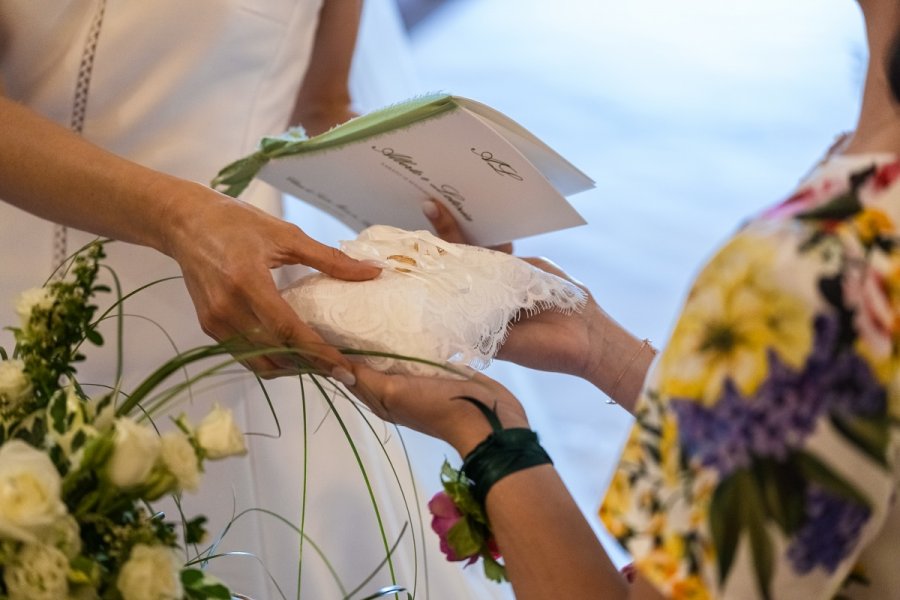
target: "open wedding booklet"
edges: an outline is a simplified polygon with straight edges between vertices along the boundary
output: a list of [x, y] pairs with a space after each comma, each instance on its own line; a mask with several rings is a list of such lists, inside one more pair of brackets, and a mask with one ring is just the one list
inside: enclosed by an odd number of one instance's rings
[[255, 176], [329, 213], [357, 232], [375, 223], [409, 230], [432, 229], [420, 208], [422, 201], [434, 198], [452, 210], [471, 244], [490, 245], [586, 223], [564, 197], [592, 188], [595, 182], [512, 119], [481, 103], [457, 96], [437, 94], [417, 98], [358, 117], [310, 139], [297, 129], [276, 138], [263, 138], [258, 151], [225, 167], [213, 182], [214, 188], [236, 197]]

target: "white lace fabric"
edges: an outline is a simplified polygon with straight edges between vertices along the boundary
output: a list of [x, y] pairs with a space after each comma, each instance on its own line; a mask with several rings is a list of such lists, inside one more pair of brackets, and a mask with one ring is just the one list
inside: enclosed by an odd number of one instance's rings
[[440, 368], [410, 358], [442, 364], [462, 364], [478, 368], [486, 367], [502, 345], [510, 325], [522, 313], [531, 314], [544, 310], [579, 311], [586, 301], [585, 292], [570, 282], [543, 271], [516, 257], [482, 248], [445, 242], [426, 231], [408, 231], [380, 225], [363, 230], [356, 240], [342, 242], [341, 249], [352, 258], [370, 261], [383, 267], [382, 273], [373, 281], [347, 282], [322, 274], [313, 274], [300, 278], [282, 291], [283, 296], [296, 312], [328, 342], [340, 347], [391, 354], [396, 356], [362, 356], [363, 361], [380, 371], [416, 374], [435, 374]]

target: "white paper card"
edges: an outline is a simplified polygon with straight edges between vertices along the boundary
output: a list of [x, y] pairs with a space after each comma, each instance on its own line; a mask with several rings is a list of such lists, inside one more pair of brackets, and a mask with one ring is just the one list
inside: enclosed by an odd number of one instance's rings
[[[483, 105], [477, 105], [479, 115], [460, 105], [451, 111], [406, 126], [337, 147], [274, 159], [261, 169], [259, 177], [289, 194], [317, 206], [358, 231], [374, 224], [385, 224], [409, 230], [433, 229], [421, 211], [421, 203], [431, 197], [450, 208], [471, 244], [492, 245], [532, 235], [579, 225], [586, 222], [556, 188], [572, 193], [592, 187], [594, 182], [518, 125]], [[498, 115], [508, 122], [489, 122], [487, 116]]]

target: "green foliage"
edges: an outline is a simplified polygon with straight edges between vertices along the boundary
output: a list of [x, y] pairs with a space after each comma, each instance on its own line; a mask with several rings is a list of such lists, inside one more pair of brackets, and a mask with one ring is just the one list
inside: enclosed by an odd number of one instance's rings
[[207, 518], [204, 516], [198, 516], [186, 522], [185, 527], [185, 542], [190, 545], [202, 542], [206, 535], [206, 526]]
[[46, 297], [32, 306], [30, 314], [19, 328], [11, 328], [17, 343], [15, 356], [24, 362], [26, 372], [32, 382], [35, 408], [44, 408], [60, 388], [62, 378], [74, 376], [77, 364], [85, 358], [78, 350], [85, 339], [99, 346], [103, 343], [102, 336], [96, 331], [93, 320], [98, 307], [91, 300], [96, 293], [108, 291], [108, 287], [95, 284], [100, 262], [106, 256], [102, 244], [96, 242], [74, 258], [69, 270], [70, 277], [52, 280], [43, 288]]
[[774, 576], [775, 560], [774, 544], [767, 528], [773, 521], [786, 536], [793, 534], [805, 523], [807, 516], [804, 502], [808, 482], [817, 485], [835, 495], [862, 506], [871, 507], [869, 500], [835, 471], [810, 454], [803, 452], [792, 452], [785, 461], [758, 460], [750, 467], [737, 470], [721, 482], [714, 493], [710, 508], [710, 524], [713, 544], [718, 558], [719, 582], [724, 583], [732, 569], [737, 549], [742, 536], [747, 536], [759, 592], [762, 598], [771, 598], [771, 583]]
[[230, 590], [219, 581], [207, 573], [198, 569], [189, 568], [191, 569], [184, 569], [181, 573], [181, 580], [184, 590], [186, 600], [231, 600], [232, 596]]
[[[46, 470], [55, 468], [58, 475], [59, 497], [65, 510], [52, 526], [23, 535], [12, 535], [6, 530], [0, 538], [0, 599], [8, 597], [2, 574], [8, 569], [30, 569], [19, 559], [26, 546], [54, 548], [65, 553], [69, 561], [66, 576], [71, 592], [97, 596], [105, 600], [122, 600], [115, 582], [137, 545], [175, 550], [179, 543], [174, 524], [150, 512], [148, 502], [167, 494], [180, 492], [179, 482], [160, 455], [154, 457], [149, 477], [136, 483], [114, 484], [110, 469], [119, 450], [117, 434], [121, 423], [128, 421], [137, 435], [158, 436], [150, 425], [139, 425], [125, 416], [146, 411], [138, 402], [162, 383], [167, 375], [196, 359], [228, 353], [220, 346], [175, 356], [156, 377], [137, 386], [141, 396], [128, 398], [126, 411], [116, 410], [120, 381], [111, 382], [112, 392], [94, 400], [88, 397], [77, 383], [77, 367], [85, 358], [81, 351], [85, 344], [102, 345], [104, 340], [98, 330], [96, 295], [111, 289], [96, 282], [105, 255], [103, 243], [92, 243], [77, 254], [59, 276], [41, 287], [24, 293], [17, 307], [21, 320], [19, 327], [10, 327], [17, 343], [11, 357], [4, 351], [0, 352], [9, 381], [0, 392], [0, 445], [22, 450], [37, 465], [34, 487], [55, 479]], [[195, 600], [231, 599], [228, 587], [196, 570], [188, 568], [170, 573], [184, 581], [186, 597]], [[205, 534], [205, 518], [200, 516], [185, 522], [185, 543], [198, 544]], [[202, 469], [203, 452], [185, 418], [177, 424], [190, 443], [198, 471]], [[43, 498], [55, 488], [26, 487], [28, 493]], [[40, 587], [42, 574], [26, 572], [33, 585]], [[49, 464], [34, 457], [42, 452], [49, 458]], [[113, 306], [123, 301], [120, 293]]]

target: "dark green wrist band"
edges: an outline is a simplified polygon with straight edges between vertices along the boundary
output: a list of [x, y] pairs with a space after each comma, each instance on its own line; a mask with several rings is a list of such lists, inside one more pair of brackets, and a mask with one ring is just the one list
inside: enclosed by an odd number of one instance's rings
[[518, 471], [544, 464], [552, 464], [552, 460], [539, 443], [537, 434], [532, 430], [524, 428], [503, 429], [495, 412], [489, 409], [480, 401], [466, 397], [459, 397], [476, 405], [491, 424], [493, 432], [465, 457], [461, 470], [472, 483], [472, 495], [483, 507], [488, 492], [493, 485], [503, 478]]
[[488, 492], [492, 486], [504, 477], [521, 470], [544, 464], [552, 464], [552, 460], [539, 443], [537, 434], [529, 429], [518, 428], [496, 431], [491, 434], [470, 453], [466, 457], [461, 468], [462, 472], [473, 482], [472, 491], [474, 497], [483, 507]]

